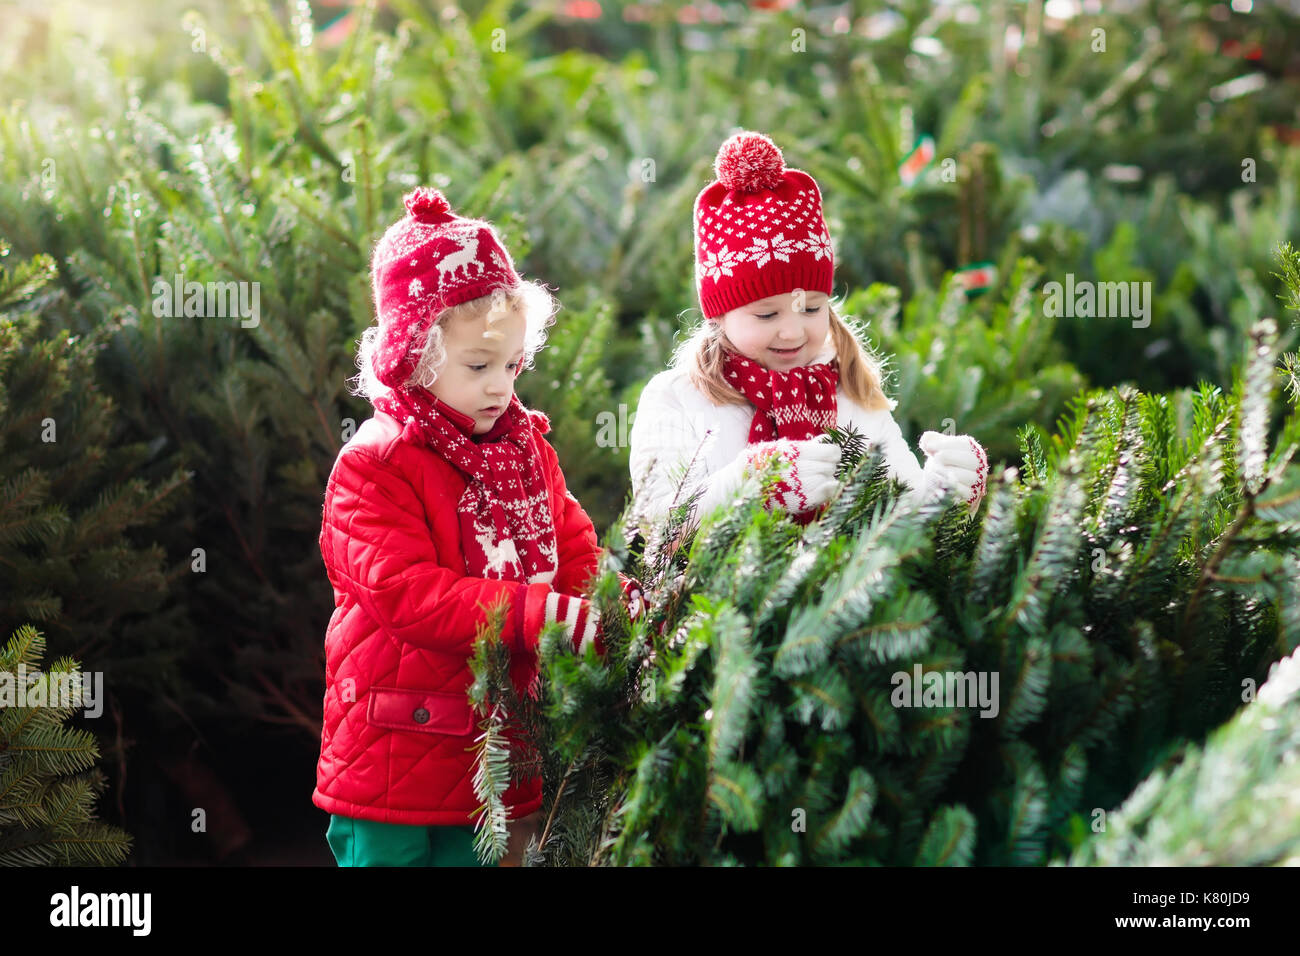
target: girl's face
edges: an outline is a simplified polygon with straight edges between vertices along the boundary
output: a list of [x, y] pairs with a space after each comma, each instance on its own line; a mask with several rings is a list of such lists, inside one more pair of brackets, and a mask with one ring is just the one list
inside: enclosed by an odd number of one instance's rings
[[474, 418], [473, 434], [480, 435], [489, 432], [511, 400], [516, 376], [523, 360], [526, 320], [520, 309], [503, 306], [476, 316], [461, 316], [448, 319], [442, 327], [446, 358], [437, 370], [437, 376], [430, 390], [438, 398], [460, 412]]
[[767, 297], [727, 312], [718, 319], [727, 338], [742, 355], [774, 370], [784, 371], [810, 363], [825, 342], [829, 328], [829, 297], [824, 292], [797, 290]]

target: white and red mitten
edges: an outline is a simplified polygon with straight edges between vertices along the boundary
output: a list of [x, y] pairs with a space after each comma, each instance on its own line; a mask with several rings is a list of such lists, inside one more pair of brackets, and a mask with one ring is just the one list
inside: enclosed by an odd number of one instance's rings
[[593, 606], [586, 600], [551, 591], [546, 595], [545, 618], [546, 623], [557, 621], [562, 622], [575, 650], [580, 654], [584, 653], [588, 644], [593, 642], [599, 654], [603, 655], [605, 650], [599, 623], [599, 615]]
[[742, 472], [745, 478], [758, 473], [773, 456], [778, 459], [781, 476], [774, 484], [767, 500], [768, 507], [781, 507], [794, 516], [825, 505], [841, 485], [835, 476], [840, 460], [840, 448], [836, 445], [816, 439], [797, 440], [779, 439], [750, 446], [745, 451], [746, 466]]
[[925, 431], [920, 437], [918, 444], [927, 457], [923, 470], [927, 497], [951, 494], [967, 503], [971, 514], [977, 510], [987, 487], [988, 464], [985, 449], [970, 435], [947, 435], [933, 431]]
[[838, 446], [816, 439], [799, 440], [779, 439], [746, 446], [731, 462], [709, 476], [697, 505], [699, 515], [708, 514], [723, 504], [730, 502], [748, 480], [752, 480], [767, 459], [776, 456], [782, 473], [766, 503], [767, 507], [784, 507], [796, 514], [817, 508], [829, 501], [840, 485], [834, 476], [841, 456]]

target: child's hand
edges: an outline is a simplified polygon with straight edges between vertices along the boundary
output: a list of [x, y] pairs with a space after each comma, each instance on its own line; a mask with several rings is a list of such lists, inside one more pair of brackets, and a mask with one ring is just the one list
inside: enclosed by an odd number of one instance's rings
[[927, 457], [924, 469], [926, 485], [932, 489], [950, 492], [967, 503], [971, 514], [976, 511], [986, 489], [988, 466], [985, 449], [970, 435], [947, 435], [933, 431], [926, 431], [920, 437], [918, 444]]
[[769, 503], [783, 508], [795, 515], [818, 508], [827, 503], [840, 487], [836, 474], [841, 456], [838, 445], [818, 439], [801, 440], [780, 439], [751, 446], [746, 450], [746, 475], [755, 473], [773, 456], [778, 457], [783, 478], [776, 485]]
[[580, 654], [584, 654], [588, 643], [594, 643], [598, 653], [603, 656], [605, 650], [599, 623], [599, 614], [587, 600], [566, 595], [553, 591], [547, 595], [545, 610], [547, 624], [554, 621], [562, 623], [575, 649]]

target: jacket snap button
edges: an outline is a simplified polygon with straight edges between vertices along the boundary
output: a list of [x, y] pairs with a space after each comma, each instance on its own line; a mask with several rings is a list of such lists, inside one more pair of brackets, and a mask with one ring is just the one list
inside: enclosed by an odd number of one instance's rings
[[425, 707], [420, 707], [415, 710], [413, 714], [413, 719], [418, 723], [422, 724], [427, 722], [430, 718], [430, 713]]

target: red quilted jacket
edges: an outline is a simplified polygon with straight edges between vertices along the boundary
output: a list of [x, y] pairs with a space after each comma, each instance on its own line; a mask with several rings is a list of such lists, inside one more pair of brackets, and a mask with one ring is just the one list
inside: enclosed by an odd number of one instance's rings
[[[542, 436], [550, 428], [543, 414], [530, 411], [536, 453], [545, 472], [556, 529], [558, 568], [553, 584], [493, 580], [466, 576], [456, 506], [467, 482], [459, 471], [421, 443], [413, 430], [378, 410], [341, 450], [326, 487], [320, 547], [336, 601], [325, 639], [326, 683], [321, 746], [313, 804], [330, 813], [380, 822], [419, 825], [469, 825], [477, 802], [472, 789], [473, 745], [478, 723], [465, 693], [472, 679], [468, 664], [477, 625], [485, 619], [483, 608], [505, 599], [510, 607], [505, 633], [512, 645], [511, 677], [522, 694], [536, 676], [535, 644], [544, 621], [545, 596], [552, 589], [576, 596], [596, 569], [600, 552], [592, 521], [567, 491], [554, 449]], [[541, 806], [541, 777], [511, 787], [504, 796], [513, 820], [533, 812]]]

